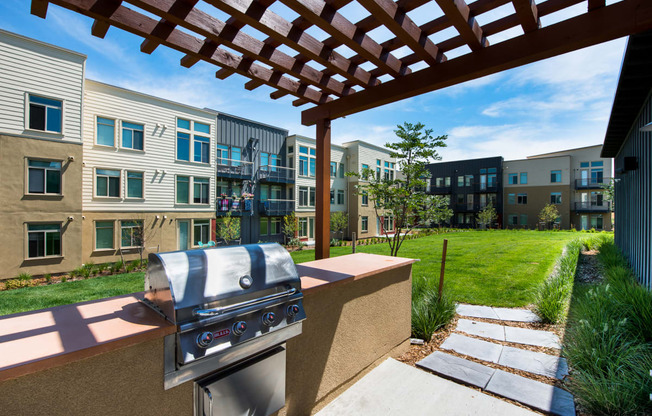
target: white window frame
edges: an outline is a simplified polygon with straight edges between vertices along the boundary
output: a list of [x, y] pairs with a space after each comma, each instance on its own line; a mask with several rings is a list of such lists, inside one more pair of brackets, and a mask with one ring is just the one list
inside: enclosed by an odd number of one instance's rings
[[[344, 190], [337, 190], [336, 199], [337, 206], [338, 205], [345, 205], [346, 203]], [[342, 202], [340, 204], [340, 197], [341, 195], [341, 200]]]
[[[282, 234], [281, 219], [280, 217], [272, 217], [270, 222], [270, 226], [271, 226], [269, 230], [270, 231], [269, 235], [278, 235]], [[276, 232], [277, 227], [278, 228], [278, 232]]]
[[[189, 193], [190, 193], [191, 197], [191, 201], [190, 203], [197, 206], [209, 206], [211, 201], [210, 188], [211, 190], [211, 178], [209, 177], [202, 177], [198, 176], [198, 177], [193, 176], [191, 179], [191, 183], [192, 187]], [[195, 196], [194, 187], [195, 189], [195, 179], [205, 179], [209, 181], [207, 183], [201, 182], [202, 185], [206, 185], [208, 189], [207, 202], [203, 203], [204, 202], [194, 202]]]
[[[43, 158], [25, 157], [25, 186], [24, 193], [25, 195], [44, 196], [63, 196], [63, 165], [64, 161], [59, 159], [47, 159]], [[30, 161], [51, 162], [57, 162], [61, 164], [61, 166], [58, 170], [59, 174], [59, 188], [60, 188], [58, 193], [51, 193], [47, 192], [47, 171], [56, 171], [57, 169], [48, 168], [44, 167], [38, 167], [30, 168], [29, 163]], [[30, 169], [40, 169], [44, 170], [44, 193], [33, 193], [29, 191], [29, 173]]]
[[[117, 200], [121, 200], [123, 193], [123, 189], [119, 189], [118, 196], [109, 196], [109, 182], [107, 178], [107, 196], [101, 196], [97, 194], [97, 186], [98, 170], [106, 170], [117, 171], [120, 173], [118, 182], [120, 187], [123, 187], [123, 173], [121, 169], [108, 168], [100, 167], [94, 167], [93, 170], [93, 198], [102, 199]], [[109, 178], [109, 176], [103, 175], [98, 175], [100, 176]]]
[[[34, 260], [50, 258], [60, 258], [64, 257], [64, 248], [62, 226], [62, 222], [33, 222], [31, 223], [25, 223], [24, 234], [25, 242], [24, 251], [25, 255], [24, 260]], [[55, 232], [59, 234], [60, 244], [60, 250], [59, 254], [55, 255], [49, 255], [30, 257], [29, 254], [29, 233], [44, 233], [46, 234]], [[29, 228], [30, 225], [59, 225], [59, 231], [49, 230], [40, 230], [30, 231]], [[44, 236], [44, 244], [47, 244], [47, 236]], [[46, 247], [44, 247], [44, 254], [46, 251]]]
[[[95, 146], [99, 146], [103, 148], [107, 148], [114, 149], [116, 148], [117, 140], [117, 129], [119, 125], [119, 120], [113, 117], [107, 117], [97, 114], [94, 117], [94, 127], [93, 125], [94, 131], [93, 142]], [[113, 145], [110, 146], [108, 145], [98, 143], [98, 132], [99, 134], [98, 128], [99, 118], [101, 118], [109, 120], [113, 120], [114, 124], [113, 129]]]
[[[174, 136], [175, 142], [175, 162], [185, 163], [189, 163], [202, 166], [210, 166], [212, 161], [213, 137], [214, 126], [211, 122], [197, 121], [190, 118], [182, 117], [175, 117], [175, 132]], [[206, 137], [209, 139], [208, 146], [208, 162], [200, 162], [194, 161], [195, 136]], [[190, 136], [189, 141], [189, 160], [178, 159], [178, 134], [179, 132], [187, 134]], [[204, 124], [210, 127], [209, 133], [195, 132], [195, 123]], [[180, 119], [190, 122], [190, 129], [188, 130], [177, 126]]]
[[[93, 251], [115, 251], [115, 220], [93, 220]], [[97, 222], [110, 222], [112, 225], [112, 248], [97, 248]]]
[[[124, 195], [125, 199], [132, 200], [145, 200], [145, 178], [146, 176], [144, 171], [134, 170], [126, 170], [124, 176]], [[141, 197], [130, 197], [128, 193], [129, 177], [129, 173], [138, 173], [142, 174], [141, 183]]]
[[367, 233], [368, 231], [368, 224], [369, 226], [368, 216], [362, 216], [361, 219], [361, 232], [363, 233]]
[[[25, 130], [36, 132], [44, 133], [52, 136], [59, 137], [63, 137], [65, 128], [65, 119], [66, 105], [65, 100], [60, 98], [37, 93], [26, 92], [24, 100], [25, 102], [24, 114], [25, 114], [24, 120], [24, 124]], [[30, 96], [34, 96], [57, 101], [61, 101], [61, 132], [52, 131], [47, 129], [47, 109], [46, 111], [45, 130], [34, 129], [30, 128]]]
[[[192, 176], [188, 175], [175, 175], [174, 186], [174, 204], [177, 205], [190, 205], [192, 202]], [[185, 203], [181, 202], [177, 202], [178, 188], [178, 179], [179, 177], [188, 178], [188, 202]]]
[[[125, 150], [137, 152], [144, 153], [146, 149], [146, 142], [145, 138], [146, 124], [139, 122], [127, 120], [120, 120], [120, 129], [119, 133], [120, 139], [120, 148]], [[134, 124], [142, 126], [143, 140], [143, 149], [135, 149], [132, 147], [124, 147], [124, 138], [123, 131], [125, 128], [130, 130], [135, 131], [135, 130], [129, 127], [124, 127], [124, 123]], [[133, 142], [133, 132], [132, 134], [132, 144]], [[107, 118], [106, 116], [102, 118]]]
[[[143, 247], [145, 246], [144, 235], [142, 235], [141, 245], [122, 246], [122, 241], [123, 229], [127, 228], [131, 229], [138, 228], [144, 229], [144, 221], [139, 219], [132, 219], [130, 220], [120, 220], [120, 242], [119, 247], [122, 249], [130, 249]], [[130, 226], [124, 227], [122, 222], [140, 222], [140, 227], [136, 226]], [[131, 241], [133, 244], [133, 230], [131, 233]]]
[[[203, 219], [193, 219], [192, 222], [192, 238], [191, 245], [192, 247], [196, 247], [200, 246], [195, 244], [196, 237], [195, 228], [196, 226], [200, 226], [203, 229], [206, 225], [207, 229], [208, 236], [206, 241], [202, 241], [203, 245], [211, 241], [211, 220], [207, 218]], [[196, 222], [200, 221], [203, 222], [198, 224], [199, 223]]]

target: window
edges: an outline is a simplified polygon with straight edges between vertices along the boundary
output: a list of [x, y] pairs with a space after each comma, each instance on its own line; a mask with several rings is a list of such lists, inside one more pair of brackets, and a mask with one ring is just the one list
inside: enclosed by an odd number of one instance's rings
[[144, 126], [141, 124], [136, 124], [122, 121], [122, 147], [137, 150], [143, 150], [144, 142]]
[[231, 165], [234, 166], [240, 166], [242, 157], [241, 154], [241, 148], [236, 147], [232, 147], [231, 150]]
[[120, 178], [121, 174], [119, 170], [96, 169], [96, 197], [120, 197]]
[[581, 168], [588, 168], [590, 166], [589, 162], [581, 162], [580, 165]]
[[261, 218], [260, 221], [260, 234], [261, 236], [265, 236], [269, 234], [269, 219], [267, 218]]
[[518, 194], [517, 195], [517, 204], [521, 204], [522, 205], [527, 204], [527, 193], [520, 193]]
[[383, 227], [385, 231], [392, 231], [394, 228], [394, 220], [392, 216], [387, 216], [383, 217]]
[[562, 196], [561, 192], [553, 192], [551, 193], [550, 202], [552, 204], [561, 204], [562, 202]]
[[308, 176], [308, 156], [300, 156], [299, 159], [299, 175], [302, 176]]
[[463, 187], [464, 185], [464, 176], [458, 176], [457, 186], [459, 187]]
[[189, 200], [190, 182], [190, 178], [186, 176], [177, 176], [176, 181], [176, 203], [183, 204], [188, 204], [190, 199]]
[[[488, 187], [496, 187], [497, 185], [497, 174], [493, 173], [490, 173], [487, 175]], [[489, 169], [490, 172], [492, 169]], [[495, 170], [495, 169], [492, 170], [496, 171]]]
[[516, 199], [516, 195], [514, 193], [510, 193], [509, 195], [508, 193], [508, 204], [512, 205], [515, 204]]
[[271, 234], [281, 234], [281, 219], [278, 217], [273, 217], [271, 221]]
[[451, 177], [445, 177], [445, 182], [444, 182], [446, 187], [452, 186], [451, 185]]
[[272, 186], [271, 189], [271, 199], [279, 200], [282, 199], [282, 190], [280, 186]]
[[550, 178], [551, 183], [560, 183], [561, 181], [561, 170], [554, 170], [552, 171], [551, 172]]
[[380, 180], [381, 176], [381, 169], [382, 168], [378, 167], [376, 169], [376, 180]]
[[330, 202], [331, 204], [335, 204], [335, 192], [334, 190], [330, 190]]
[[523, 184], [527, 184], [528, 182], [527, 176], [527, 172], [524, 172], [520, 173], [520, 183]]
[[208, 178], [193, 178], [193, 203], [198, 204], [209, 204], [209, 182], [210, 182]]
[[311, 206], [315, 206], [316, 188], [312, 187], [310, 187], [309, 190], [309, 205]]
[[457, 204], [464, 204], [465, 202], [465, 195], [463, 194], [457, 194]]
[[217, 147], [217, 159], [216, 163], [219, 165], [228, 165], [228, 146], [218, 144], [216, 147]]
[[33, 194], [61, 194], [61, 162], [55, 161], [28, 160], [28, 193]]
[[337, 177], [337, 163], [335, 162], [330, 162], [330, 176], [334, 178]]
[[[211, 126], [207, 124], [179, 118], [177, 120], [177, 160], [187, 161], [191, 161], [191, 149], [192, 151], [192, 161], [206, 164], [210, 163], [210, 138], [204, 135], [210, 135], [210, 130]], [[234, 151], [233, 147], [231, 159], [236, 159]], [[222, 150], [226, 146], [220, 146]], [[222, 157], [225, 155], [221, 154], [218, 156]], [[238, 156], [237, 160], [241, 159]]]
[[218, 181], [216, 185], [216, 194], [218, 197], [221, 196], [227, 196], [228, 194], [228, 183], [223, 181]]
[[304, 187], [303, 186], [299, 187], [299, 206], [308, 206], [308, 187]]
[[508, 184], [513, 185], [518, 184], [518, 174], [516, 173], [511, 173], [509, 174], [508, 175]]
[[141, 220], [133, 220], [129, 221], [121, 221], [121, 248], [141, 247], [143, 244], [143, 237], [142, 233], [143, 229], [143, 224]]
[[113, 147], [115, 138], [115, 120], [106, 118], [98, 117], [96, 119], [96, 144], [101, 145]]
[[339, 176], [340, 178], [344, 178], [345, 174], [344, 169], [345, 171], [344, 165], [345, 164], [341, 163], [339, 165]]
[[260, 190], [260, 199], [261, 201], [265, 201], [269, 199], [269, 186], [267, 185], [261, 185]]
[[511, 225], [518, 225], [518, 215], [512, 214], [511, 213], [508, 217], [508, 224]]
[[368, 204], [368, 192], [366, 191], [362, 191], [361, 196], [361, 203], [363, 206], [367, 206]]
[[340, 205], [344, 205], [344, 190], [338, 190], [337, 193], [337, 204]]
[[114, 221], [95, 221], [95, 250], [114, 249], [114, 242], [113, 238], [114, 234]]
[[62, 133], [62, 101], [58, 100], [41, 97], [29, 94], [29, 113], [28, 117], [29, 121], [29, 129], [38, 130], [49, 132], [58, 133]]
[[267, 153], [261, 153], [260, 165], [263, 166], [268, 166], [269, 164], [269, 154]]
[[295, 151], [294, 150], [293, 146], [288, 146], [287, 151], [287, 153], [291, 154]]
[[[299, 175], [304, 176], [310, 176], [314, 177], [316, 173], [316, 151], [314, 148], [310, 148], [303, 146], [299, 146], [299, 151], [300, 155], [299, 160]], [[331, 162], [331, 176], [334, 176], [333, 171], [333, 166]]]
[[591, 167], [603, 167], [604, 164], [603, 161], [592, 161], [591, 163]]
[[379, 166], [381, 166], [381, 160], [379, 159], [376, 160], [376, 165]]
[[210, 220], [206, 219], [207, 220], [193, 220], [193, 246], [198, 246], [202, 243], [206, 244], [210, 239]]
[[592, 215], [591, 218], [591, 227], [595, 229], [600, 230], [603, 228], [603, 219], [602, 215]]
[[28, 258], [36, 258], [57, 256], [61, 256], [61, 228], [59, 224], [28, 224]]
[[520, 225], [525, 226], [529, 225], [528, 224], [528, 218], [527, 214], [521, 214], [520, 217]]
[[364, 232], [368, 232], [368, 218], [367, 216], [363, 216], [362, 218], [361, 216], [361, 231]]
[[442, 177], [439, 177], [435, 178], [435, 185], [437, 188], [445, 186], [444, 185], [444, 178]]
[[308, 233], [308, 219], [306, 218], [300, 218], [298, 219], [299, 227], [299, 237], [307, 237]]
[[127, 171], [127, 198], [143, 198], [143, 172], [133, 172]]
[[465, 185], [467, 186], [471, 186], [472, 184], [473, 179], [473, 175], [466, 175], [465, 178]]
[[368, 169], [369, 169], [369, 165], [367, 164], [362, 164], [362, 171], [364, 171]]

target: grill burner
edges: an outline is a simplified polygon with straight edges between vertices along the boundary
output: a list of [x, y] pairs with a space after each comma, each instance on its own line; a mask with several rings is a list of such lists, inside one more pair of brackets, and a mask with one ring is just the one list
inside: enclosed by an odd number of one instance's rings
[[[268, 368], [272, 366], [283, 373], [284, 381], [285, 364], [284, 341], [301, 333], [302, 322], [306, 317], [302, 302], [301, 284], [294, 264], [288, 252], [277, 243], [150, 254], [146, 277], [144, 302], [177, 326], [177, 332], [165, 338], [165, 365], [164, 388], [168, 389], [190, 380], [199, 381], [195, 395], [203, 398], [200, 404], [196, 397], [196, 414], [202, 414], [213, 406], [205, 401], [214, 395], [216, 386], [228, 383], [220, 374], [225, 371], [233, 375], [242, 366], [240, 377], [253, 371], [246, 366], [249, 361], [251, 368]], [[274, 354], [263, 365], [258, 361], [281, 348], [283, 353]], [[213, 385], [204, 385], [200, 379], [221, 379]], [[280, 383], [268, 383], [273, 389]]]

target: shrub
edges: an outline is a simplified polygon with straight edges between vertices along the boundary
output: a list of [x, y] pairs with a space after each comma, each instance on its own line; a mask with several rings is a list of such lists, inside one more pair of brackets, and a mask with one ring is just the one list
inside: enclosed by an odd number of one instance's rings
[[26, 286], [25, 281], [18, 279], [9, 279], [4, 282], [4, 286], [5, 290], [9, 290], [22, 288]]
[[63, 275], [65, 276], [62, 276], [61, 281], [63, 283], [65, 283], [67, 280], [67, 276]]
[[94, 274], [98, 275], [103, 273], [109, 267], [106, 263], [103, 263], [96, 265], [94, 269]]
[[412, 294], [412, 316], [411, 327], [413, 336], [419, 338], [429, 341], [435, 331], [449, 323], [455, 315], [455, 303], [444, 292], [440, 298], [435, 287], [435, 279], [426, 279], [422, 277], [416, 279], [413, 283]]
[[82, 267], [87, 270], [91, 271], [93, 270], [95, 265], [94, 264], [93, 262], [89, 262], [85, 264]]
[[134, 262], [130, 262], [125, 265], [125, 270], [127, 273], [131, 273], [135, 268]]
[[115, 274], [119, 272], [122, 271], [124, 265], [122, 261], [118, 261], [111, 266], [111, 271], [114, 275]]
[[80, 271], [79, 276], [84, 277], [82, 278], [87, 279], [90, 277], [91, 277], [92, 271], [93, 270], [91, 266], [91, 268], [86, 267], [82, 267]]
[[45, 274], [44, 277], [46, 282], [49, 283], [51, 282], [51, 274]]
[[75, 277], [81, 277], [84, 273], [86, 269], [82, 266], [81, 266], [74, 269], [70, 272], [70, 277], [74, 278]]
[[32, 276], [31, 274], [27, 272], [23, 272], [18, 275], [17, 279], [24, 282], [28, 282], [32, 280]]

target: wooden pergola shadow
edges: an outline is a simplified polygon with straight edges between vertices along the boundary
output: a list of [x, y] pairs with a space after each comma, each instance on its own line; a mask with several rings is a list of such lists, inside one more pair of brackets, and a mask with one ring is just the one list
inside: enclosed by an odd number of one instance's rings
[[[270, 0], [32, 0], [31, 13], [45, 19], [49, 2], [93, 18], [92, 35], [103, 38], [111, 25], [144, 38], [140, 51], [150, 54], [161, 44], [182, 52], [181, 66], [189, 67], [202, 60], [217, 66], [216, 78], [224, 79], [236, 73], [248, 78], [244, 89], [251, 90], [266, 85], [273, 88], [271, 100], [290, 95], [295, 97], [294, 106], [313, 105], [302, 112], [302, 124], [316, 126], [317, 155], [316, 166], [316, 259], [329, 257], [330, 171], [331, 120], [607, 41], [652, 29], [652, 0], [623, 0], [607, 6], [604, 0], [477, 0], [467, 4], [464, 0], [280, 0], [281, 5], [299, 16], [291, 22], [271, 10], [269, 6], [282, 7]], [[543, 28], [541, 18], [567, 9], [580, 3], [587, 5], [584, 11]], [[348, 19], [344, 8], [352, 3], [362, 6], [370, 15], [355, 23]], [[518, 27], [522, 34], [493, 45], [489, 44], [487, 37]], [[379, 43], [371, 31], [383, 27], [393, 35], [389, 39]], [[307, 32], [313, 25], [328, 35], [322, 41]], [[230, 16], [224, 22], [205, 10], [212, 10]], [[451, 27], [453, 35], [442, 41], [433, 41]], [[243, 31], [247, 25], [263, 35], [258, 38]], [[493, 20], [481, 26], [477, 17], [491, 16]], [[456, 57], [448, 59], [445, 53], [453, 51]], [[345, 57], [344, 50], [353, 51], [353, 56]], [[399, 50], [409, 51], [399, 59]]]

